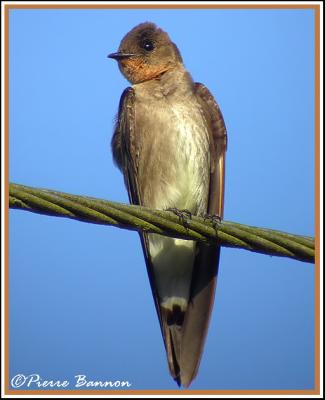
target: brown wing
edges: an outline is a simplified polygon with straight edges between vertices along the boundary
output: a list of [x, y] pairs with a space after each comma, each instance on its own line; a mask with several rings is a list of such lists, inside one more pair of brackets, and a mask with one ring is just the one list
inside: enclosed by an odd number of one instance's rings
[[[202, 354], [214, 300], [214, 297], [220, 253], [220, 246], [216, 245], [207, 245], [199, 243], [197, 247], [198, 252], [195, 260], [191, 288], [190, 301], [185, 316], [183, 328], [183, 334], [181, 346], [181, 359], [180, 363], [181, 379], [182, 384], [187, 387], [196, 376]], [[227, 143], [226, 129], [222, 115], [218, 105], [209, 91], [203, 84], [195, 83], [195, 91], [198, 101], [201, 106], [210, 134], [210, 153], [211, 157], [208, 214], [223, 216], [225, 165], [225, 154]]]
[[226, 128], [220, 108], [209, 90], [202, 83], [196, 83], [195, 85], [197, 97], [201, 105], [210, 129], [211, 143], [211, 159], [210, 182], [210, 187], [208, 211], [209, 214], [216, 214], [223, 218], [224, 202], [224, 191], [225, 169], [225, 154], [227, 147], [227, 135]]
[[[135, 138], [136, 137], [135, 118], [135, 94], [133, 88], [126, 88], [121, 97], [116, 125], [111, 144], [112, 146], [113, 158], [118, 167], [123, 172], [125, 184], [127, 188], [130, 202], [137, 205], [141, 205], [141, 195], [138, 184], [137, 157], [139, 153], [138, 142]], [[153, 296], [163, 338], [168, 358], [169, 365], [172, 376], [177, 380], [178, 370], [172, 353], [170, 337], [166, 335], [166, 330], [163, 323], [157, 294], [154, 282], [153, 273], [153, 267], [150, 255], [147, 235], [140, 233], [140, 237], [145, 259], [148, 275]]]
[[139, 191], [138, 189], [137, 176], [136, 156], [137, 152], [136, 143], [134, 139], [135, 135], [135, 111], [134, 106], [135, 94], [133, 89], [129, 87], [125, 89], [121, 96], [115, 130], [111, 142], [113, 157], [116, 164], [123, 173], [125, 184], [127, 188], [130, 202], [133, 204], [140, 204]]

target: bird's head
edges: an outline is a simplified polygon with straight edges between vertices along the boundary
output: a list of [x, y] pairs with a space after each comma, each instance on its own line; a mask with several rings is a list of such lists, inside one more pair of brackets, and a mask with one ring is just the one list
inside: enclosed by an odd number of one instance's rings
[[167, 33], [162, 30], [152, 23], [147, 22], [138, 25], [129, 32], [126, 35], [122, 40], [117, 52], [107, 56], [118, 61], [119, 67], [123, 75], [133, 84], [140, 83], [149, 80], [158, 78], [167, 71], [174, 68], [183, 62], [179, 51], [175, 44], [171, 41]]

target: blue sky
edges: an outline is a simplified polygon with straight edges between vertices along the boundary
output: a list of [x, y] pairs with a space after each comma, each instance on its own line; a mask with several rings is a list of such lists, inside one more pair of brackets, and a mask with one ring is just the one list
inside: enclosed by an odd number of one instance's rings
[[[11, 10], [10, 16], [10, 181], [23, 184], [123, 202], [128, 201], [121, 174], [113, 164], [109, 146], [121, 91], [129, 84], [121, 75], [115, 62], [105, 57], [116, 50], [124, 34], [140, 22], [152, 21], [168, 32], [181, 51], [186, 66], [196, 81], [204, 83], [215, 96], [223, 112], [229, 136], [226, 170], [225, 219], [251, 225], [267, 227], [305, 235], [314, 236], [314, 12], [310, 10]], [[86, 374], [89, 380], [127, 380], [132, 383], [131, 389], [178, 389], [168, 372], [165, 353], [148, 281], [139, 238], [135, 232], [10, 210], [10, 376], [37, 373], [44, 379], [70, 380], [72, 390], [75, 374]], [[311, 264], [224, 248], [221, 257], [214, 310], [199, 374], [189, 389], [312, 389], [314, 382], [314, 268]]]

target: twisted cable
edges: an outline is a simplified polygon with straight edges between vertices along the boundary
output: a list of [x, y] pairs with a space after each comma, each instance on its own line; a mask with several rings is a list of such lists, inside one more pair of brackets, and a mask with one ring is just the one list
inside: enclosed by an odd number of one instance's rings
[[74, 195], [47, 189], [35, 188], [12, 183], [9, 187], [9, 208], [23, 210], [41, 214], [78, 220], [84, 222], [115, 226], [119, 228], [153, 233], [190, 240], [194, 240], [208, 243], [216, 241], [222, 246], [234, 248], [239, 248], [269, 255], [287, 257], [306, 262], [314, 263], [314, 239], [311, 237], [291, 234], [280, 231], [246, 225], [222, 220], [218, 222], [196, 216], [185, 218], [185, 214], [181, 217], [170, 211], [155, 210], [139, 206], [124, 204], [90, 197]]

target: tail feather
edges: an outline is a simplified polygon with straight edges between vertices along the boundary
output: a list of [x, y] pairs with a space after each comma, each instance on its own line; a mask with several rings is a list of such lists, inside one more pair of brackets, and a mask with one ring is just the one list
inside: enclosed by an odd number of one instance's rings
[[[201, 358], [213, 303], [220, 249], [218, 245], [206, 245], [202, 243], [196, 245], [193, 250], [193, 268], [186, 270], [185, 264], [192, 260], [189, 256], [191, 249], [189, 245], [172, 247], [173, 253], [178, 262], [177, 264], [185, 267], [176, 269], [175, 264], [164, 263], [159, 264], [159, 254], [155, 261], [155, 267], [149, 251], [148, 234], [141, 235], [149, 277], [165, 346], [170, 373], [179, 386], [188, 387], [196, 375]], [[164, 278], [167, 282], [176, 272], [177, 280], [171, 280], [171, 285], [164, 285]], [[167, 271], [167, 275], [161, 274], [157, 277], [160, 265], [162, 273]], [[168, 272], [173, 271], [173, 275]], [[182, 258], [183, 254], [186, 261]], [[161, 292], [165, 293], [164, 297]]]
[[181, 350], [182, 330], [182, 326], [184, 319], [184, 313], [179, 306], [175, 305], [172, 310], [161, 307], [161, 311], [163, 330], [163, 334], [166, 350], [168, 362], [169, 369], [171, 374], [180, 387], [181, 382], [180, 377], [180, 354]]
[[193, 284], [191, 290], [191, 294], [182, 329], [183, 333], [182, 338], [181, 347], [180, 368], [181, 382], [184, 387], [188, 387], [197, 374], [209, 325], [214, 299], [217, 275], [220, 250], [220, 246], [199, 244], [199, 253], [194, 267]]
[[217, 270], [220, 248], [213, 245], [208, 246], [204, 245], [200, 245], [198, 254], [193, 271], [193, 280], [191, 289], [190, 300], [184, 313], [177, 304], [168, 309], [161, 306], [161, 311], [163, 327], [163, 333], [166, 349], [169, 368], [171, 374], [178, 384], [188, 388], [197, 373], [202, 354], [214, 300]]

